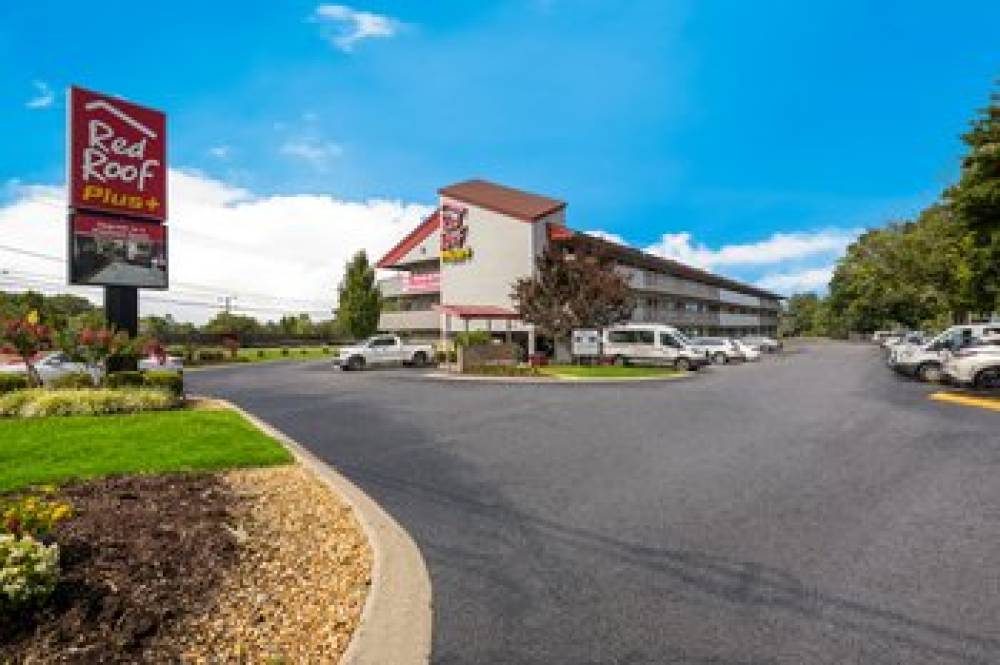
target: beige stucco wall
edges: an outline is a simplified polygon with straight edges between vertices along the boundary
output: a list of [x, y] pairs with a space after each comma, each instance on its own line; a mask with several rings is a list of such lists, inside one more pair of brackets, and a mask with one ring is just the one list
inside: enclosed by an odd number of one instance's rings
[[531, 274], [539, 235], [537, 227], [543, 223], [529, 223], [469, 204], [442, 198], [441, 203], [468, 209], [465, 222], [467, 227], [466, 246], [472, 249], [472, 257], [460, 263], [442, 262], [442, 303], [458, 305], [490, 305], [511, 308], [512, 304], [509, 296], [512, 284], [517, 278]]

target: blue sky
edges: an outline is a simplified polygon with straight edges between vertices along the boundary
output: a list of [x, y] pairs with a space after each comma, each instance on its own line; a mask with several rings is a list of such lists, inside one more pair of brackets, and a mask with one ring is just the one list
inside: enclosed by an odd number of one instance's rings
[[[103, 2], [99, 7], [73, 2], [6, 3], [0, 14], [0, 120], [5, 136], [0, 158], [0, 182], [51, 185], [63, 183], [64, 87], [75, 82], [164, 109], [170, 115], [171, 165], [257, 197], [315, 194], [341, 201], [397, 200], [404, 204], [432, 204], [438, 186], [476, 175], [567, 200], [570, 226], [599, 231], [739, 277], [787, 289], [818, 286], [818, 279], [857, 230], [918, 211], [956, 177], [961, 146], [958, 137], [1000, 77], [1000, 2], [606, 2], [527, 0], [506, 2], [362, 2], [345, 7], [306, 2]], [[812, 270], [814, 279], [794, 280]]]

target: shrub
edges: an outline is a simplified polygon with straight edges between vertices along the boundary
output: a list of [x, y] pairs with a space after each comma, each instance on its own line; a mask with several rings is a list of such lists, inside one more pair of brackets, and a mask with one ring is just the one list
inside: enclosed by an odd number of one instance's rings
[[179, 357], [183, 359], [187, 359], [187, 348], [182, 345], [170, 345], [166, 347], [166, 351], [169, 356]]
[[453, 350], [447, 352], [439, 350], [434, 353], [435, 362], [439, 364], [447, 362], [452, 363], [457, 363], [457, 351]]
[[115, 372], [108, 374], [104, 381], [104, 386], [108, 388], [117, 388], [140, 387], [144, 384], [143, 373], [136, 371], [123, 371], [121, 372]]
[[144, 373], [143, 378], [143, 385], [148, 388], [157, 388], [165, 390], [175, 396], [180, 397], [184, 392], [184, 387], [183, 376], [181, 372], [166, 370], [151, 370]]
[[36, 538], [41, 538], [48, 534], [57, 523], [71, 516], [72, 512], [71, 506], [64, 502], [46, 500], [37, 496], [30, 495], [0, 503], [0, 533], [6, 533], [19, 537], [26, 535]]
[[529, 377], [542, 376], [537, 367], [529, 366], [503, 365], [487, 365], [469, 369], [466, 374], [489, 376], [516, 377]]
[[331, 353], [331, 349], [329, 346], [326, 346], [322, 347], [322, 353], [325, 355], [330, 355]]
[[224, 349], [214, 348], [202, 348], [197, 353], [197, 362], [201, 363], [224, 362], [227, 357], [226, 351]]
[[488, 331], [472, 331], [468, 332], [460, 332], [455, 335], [455, 345], [466, 347], [470, 346], [490, 343], [492, 336]]
[[282, 356], [289, 356], [290, 354], [290, 349], [287, 347], [282, 347], [280, 352]]
[[300, 349], [300, 354], [304, 356], [309, 354], [309, 349], [304, 347]]
[[0, 395], [11, 392], [24, 389], [28, 387], [27, 375], [15, 373], [0, 373]]
[[55, 589], [59, 573], [59, 550], [56, 544], [46, 545], [29, 536], [19, 537], [3, 533], [0, 537], [0, 609], [7, 613], [43, 603]]
[[18, 415], [25, 406], [34, 400], [41, 393], [41, 389], [28, 389], [11, 392], [6, 394], [0, 395], [0, 416], [13, 416]]
[[177, 406], [178, 398], [165, 390], [148, 388], [121, 388], [115, 389], [104, 388], [81, 390], [25, 390], [0, 396], [0, 416], [15, 417], [36, 417], [82, 415], [99, 415], [117, 413], [131, 413], [156, 410], [165, 410]]
[[266, 354], [266, 353], [264, 349], [258, 349], [256, 353], [257, 357], [257, 358], [261, 359], [265, 358]]
[[83, 372], [72, 372], [54, 378], [47, 383], [46, 387], [50, 389], [82, 389], [94, 387], [94, 381], [90, 374]]

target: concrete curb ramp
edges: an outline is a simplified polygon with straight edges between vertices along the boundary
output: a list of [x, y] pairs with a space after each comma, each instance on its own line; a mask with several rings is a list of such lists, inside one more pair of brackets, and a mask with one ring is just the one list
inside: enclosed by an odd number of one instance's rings
[[372, 582], [359, 625], [341, 660], [341, 665], [425, 665], [430, 660], [432, 623], [432, 593], [428, 570], [419, 549], [406, 531], [376, 503], [359, 488], [284, 433], [237, 406], [224, 400], [213, 400], [239, 413], [262, 431], [282, 443], [300, 463], [352, 506], [373, 550]]

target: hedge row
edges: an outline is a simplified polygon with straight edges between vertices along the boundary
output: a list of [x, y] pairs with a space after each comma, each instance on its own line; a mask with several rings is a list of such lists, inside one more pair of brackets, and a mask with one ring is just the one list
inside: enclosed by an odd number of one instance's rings
[[106, 388], [92, 389], [66, 389], [61, 390], [43, 389], [20, 390], [0, 396], [0, 416], [29, 418], [36, 417], [82, 415], [98, 415], [174, 409], [179, 403], [179, 397], [165, 390], [156, 388], [130, 388], [114, 389]]

